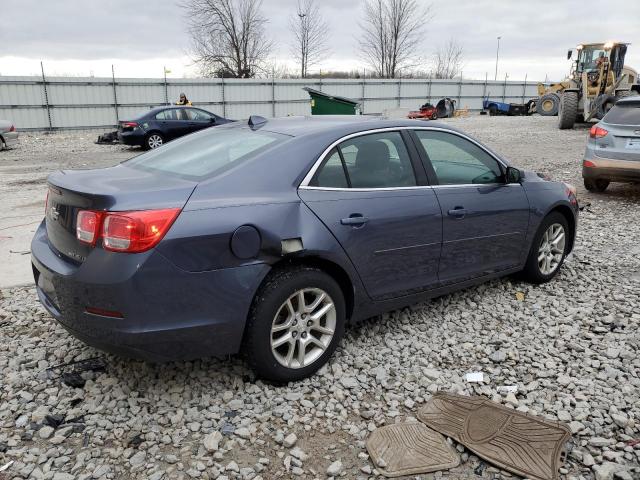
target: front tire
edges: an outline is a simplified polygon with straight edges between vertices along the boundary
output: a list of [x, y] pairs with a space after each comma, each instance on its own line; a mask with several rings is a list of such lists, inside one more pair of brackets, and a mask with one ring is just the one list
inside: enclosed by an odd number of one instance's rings
[[570, 232], [567, 220], [560, 212], [553, 212], [543, 219], [533, 241], [523, 272], [525, 280], [537, 284], [546, 283], [556, 276], [564, 261], [568, 249], [570, 238], [569, 239]]
[[164, 144], [164, 139], [162, 135], [156, 132], [152, 132], [146, 136], [145, 141], [145, 146], [144, 144], [145, 149], [154, 149], [159, 147]]
[[553, 93], [548, 93], [541, 96], [538, 100], [536, 104], [536, 110], [539, 115], [544, 116], [554, 116], [558, 114], [560, 100], [557, 94]]
[[302, 266], [277, 270], [270, 275], [255, 296], [247, 322], [244, 349], [249, 365], [260, 378], [280, 383], [295, 381], [309, 377], [328, 361], [343, 336], [346, 316], [345, 302], [341, 288], [331, 276], [316, 268]]
[[572, 129], [575, 123], [578, 111], [578, 92], [563, 92], [560, 98], [560, 101], [558, 113], [558, 125], [559, 129]]
[[605, 191], [608, 187], [610, 183], [608, 180], [601, 179], [597, 179], [585, 178], [584, 181], [584, 186], [588, 191], [601, 193]]

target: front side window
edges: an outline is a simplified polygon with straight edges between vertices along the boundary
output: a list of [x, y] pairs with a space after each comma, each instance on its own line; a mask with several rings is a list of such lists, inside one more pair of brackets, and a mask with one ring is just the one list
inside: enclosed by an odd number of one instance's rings
[[311, 186], [342, 188], [387, 188], [416, 186], [416, 180], [409, 155], [400, 132], [384, 132], [359, 136], [345, 141], [333, 150], [329, 154], [310, 183]]
[[417, 130], [415, 132], [426, 153], [440, 185], [490, 184], [503, 182], [503, 173], [499, 164], [492, 156], [472, 142], [454, 134], [439, 131]]
[[188, 116], [190, 120], [195, 121], [203, 122], [207, 122], [211, 120], [212, 116], [206, 112], [196, 109], [189, 109], [187, 110], [186, 111]]

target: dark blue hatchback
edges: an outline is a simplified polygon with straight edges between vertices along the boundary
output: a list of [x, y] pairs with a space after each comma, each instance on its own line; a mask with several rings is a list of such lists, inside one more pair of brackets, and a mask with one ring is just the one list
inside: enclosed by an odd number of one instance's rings
[[107, 169], [57, 172], [50, 175], [46, 215], [32, 242], [33, 269], [40, 301], [69, 332], [91, 345], [114, 353], [157, 361], [244, 352], [252, 368], [261, 376], [279, 382], [308, 377], [327, 361], [340, 341], [346, 324], [516, 271], [535, 284], [552, 280], [573, 246], [577, 228], [578, 205], [573, 187], [515, 167], [463, 132], [439, 124], [358, 117], [289, 118], [268, 120], [252, 117], [248, 123], [237, 122], [194, 134]]
[[205, 110], [189, 106], [156, 107], [130, 120], [119, 122], [118, 133], [118, 139], [120, 143], [133, 146], [140, 146], [146, 149], [154, 149], [169, 141], [208, 127], [222, 125], [231, 121]]

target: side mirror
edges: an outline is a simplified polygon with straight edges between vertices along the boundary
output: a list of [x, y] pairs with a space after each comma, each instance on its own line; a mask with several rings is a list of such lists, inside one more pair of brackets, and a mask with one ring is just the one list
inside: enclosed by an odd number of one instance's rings
[[567, 60], [570, 60], [572, 58], [573, 50], [571, 49], [569, 49], [567, 53]]
[[506, 182], [507, 184], [520, 183], [520, 182], [522, 178], [522, 174], [520, 170], [514, 167], [509, 166], [506, 170], [505, 176]]

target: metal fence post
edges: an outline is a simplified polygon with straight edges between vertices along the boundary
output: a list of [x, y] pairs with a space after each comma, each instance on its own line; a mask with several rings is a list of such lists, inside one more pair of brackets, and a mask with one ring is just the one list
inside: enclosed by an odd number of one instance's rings
[[168, 95], [167, 76], [166, 78], [167, 71], [166, 66], [163, 67], [164, 77], [164, 91], [165, 101], [165, 105], [168, 105], [169, 103], [168, 99]]
[[276, 117], [276, 108], [275, 89], [275, 72], [273, 69], [272, 72], [272, 117]]
[[223, 117], [227, 117], [226, 101], [225, 94], [225, 86], [224, 77], [222, 77], [221, 80], [221, 97], [222, 101]]
[[49, 102], [48, 95], [48, 91], [47, 86], [46, 79], [43, 66], [43, 62], [41, 60], [41, 68], [43, 85], [45, 100], [46, 109], [47, 113], [49, 129], [51, 131], [53, 127], [52, 126], [52, 121]]
[[116, 126], [118, 124], [119, 120], [118, 104], [117, 95], [116, 83], [115, 78], [114, 67], [112, 64], [112, 84], [113, 88], [114, 106], [116, 122]]
[[366, 70], [363, 70], [362, 85], [362, 89], [361, 108], [361, 114], [364, 114], [365, 97], [366, 87]]
[[485, 78], [483, 86], [482, 101], [483, 103], [487, 96], [487, 90], [488, 74], [489, 73], [485, 72]]
[[506, 92], [507, 80], [508, 74], [505, 74], [505, 78], [503, 86], [503, 90], [502, 101], [505, 102], [506, 96]]
[[397, 84], [397, 107], [400, 107], [401, 105], [401, 79], [399, 76]]
[[462, 83], [462, 73], [461, 71], [458, 87], [458, 91], [457, 106], [456, 108], [461, 108], [461, 101]]
[[427, 103], [431, 103], [431, 97], [432, 83], [432, 79], [430, 75], [429, 79], [428, 84]]
[[527, 74], [525, 74], [525, 77], [523, 86], [522, 97], [522, 102], [520, 103], [524, 103], [525, 96], [526, 94], [527, 78]]

